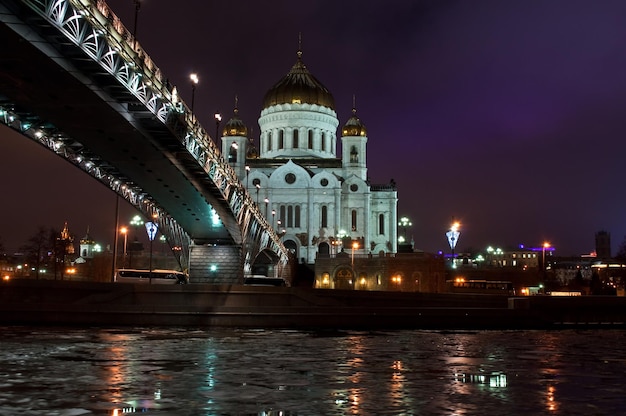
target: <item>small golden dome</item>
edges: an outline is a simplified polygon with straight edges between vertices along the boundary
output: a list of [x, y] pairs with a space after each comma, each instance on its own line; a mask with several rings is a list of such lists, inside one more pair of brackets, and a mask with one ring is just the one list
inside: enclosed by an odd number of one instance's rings
[[259, 157], [258, 151], [252, 139], [250, 137], [249, 141], [246, 156], [247, 159], [258, 159]]
[[355, 107], [352, 111], [353, 114], [348, 120], [342, 129], [342, 137], [349, 136], [366, 136], [367, 132], [365, 127], [357, 116]]
[[248, 131], [246, 126], [243, 122], [238, 116], [238, 110], [239, 109], [235, 108], [233, 117], [227, 122], [223, 130], [223, 136], [240, 136], [247, 137]]
[[302, 52], [298, 50], [297, 61], [291, 69], [290, 72], [277, 83], [265, 94], [263, 105], [264, 109], [274, 105], [285, 104], [315, 104], [329, 108], [334, 110], [334, 98], [327, 88], [310, 73], [302, 61]]

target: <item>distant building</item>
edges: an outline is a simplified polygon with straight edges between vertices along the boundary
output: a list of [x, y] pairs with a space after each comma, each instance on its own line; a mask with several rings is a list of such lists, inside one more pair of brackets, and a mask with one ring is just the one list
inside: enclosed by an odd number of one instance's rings
[[90, 237], [89, 233], [89, 229], [88, 227], [86, 234], [80, 241], [80, 257], [83, 259], [92, 259], [94, 256], [94, 248], [96, 244], [94, 240]]
[[350, 252], [343, 251], [335, 256], [319, 257], [315, 264], [315, 278], [314, 287], [322, 289], [334, 289], [376, 291], [394, 291], [436, 293], [446, 292], [445, 286], [446, 274], [443, 256], [439, 256], [422, 252], [380, 254], [382, 255], [354, 255]]
[[69, 256], [75, 254], [75, 248], [73, 244], [75, 238], [70, 234], [67, 221], [66, 221], [58, 239], [61, 246], [60, 248], [65, 256]]
[[611, 243], [610, 234], [606, 231], [600, 231], [595, 234], [595, 246], [596, 254], [597, 258], [603, 259], [607, 259], [611, 258]]

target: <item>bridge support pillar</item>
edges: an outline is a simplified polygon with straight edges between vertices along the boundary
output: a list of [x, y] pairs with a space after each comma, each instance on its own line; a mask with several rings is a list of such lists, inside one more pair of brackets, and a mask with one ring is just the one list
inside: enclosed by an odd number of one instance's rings
[[242, 251], [240, 246], [215, 246], [194, 245], [190, 246], [189, 265], [189, 271], [190, 283], [229, 284], [235, 284], [242, 283], [243, 279], [243, 270]]

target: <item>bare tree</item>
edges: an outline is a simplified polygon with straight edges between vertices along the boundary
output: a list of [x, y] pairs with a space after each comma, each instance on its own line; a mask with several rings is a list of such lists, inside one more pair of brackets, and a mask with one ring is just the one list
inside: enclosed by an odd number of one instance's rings
[[626, 260], [626, 236], [620, 245], [619, 244], [618, 250], [615, 256], [615, 258], [622, 260]]
[[20, 251], [24, 252], [26, 261], [34, 266], [36, 279], [39, 279], [42, 266], [48, 264], [48, 253], [52, 250], [51, 239], [51, 235], [52, 231], [43, 226], [38, 226], [36, 233], [28, 239], [27, 243], [20, 247]]

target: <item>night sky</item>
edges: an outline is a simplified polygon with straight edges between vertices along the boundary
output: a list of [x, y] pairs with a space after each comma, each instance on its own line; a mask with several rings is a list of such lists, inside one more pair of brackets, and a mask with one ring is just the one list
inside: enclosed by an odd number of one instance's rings
[[[301, 32], [303, 59], [308, 68], [333, 94], [341, 127], [350, 118], [354, 94], [358, 114], [368, 131], [368, 172], [372, 184], [387, 184], [393, 177], [398, 187], [398, 216], [408, 216], [414, 225], [406, 232], [413, 237], [416, 248], [431, 252], [450, 249], [444, 236], [454, 216], [462, 225], [457, 251], [517, 245], [538, 246], [548, 240], [556, 249], [556, 255], [575, 255], [594, 251], [594, 234], [603, 229], [611, 234], [614, 254], [626, 234], [626, 195], [624, 184], [626, 144], [626, 4], [623, 0], [465, 1], [278, 1], [171, 1], [144, 0], [138, 16], [137, 39], [189, 105], [191, 101], [190, 72], [197, 72], [200, 78], [195, 97], [195, 112], [211, 136], [215, 130], [214, 114], [217, 110], [229, 119], [237, 96], [240, 115], [258, 143], [258, 119], [264, 94], [295, 64]], [[89, 226], [93, 238], [106, 245], [113, 241], [115, 195], [102, 185], [35, 143], [0, 127], [0, 171], [3, 193], [0, 240], [8, 250], [17, 248], [42, 225], [61, 228], [65, 220], [79, 239]], [[110, 0], [109, 5], [132, 32], [134, 9], [132, 0]], [[127, 223], [134, 211], [124, 203], [120, 221]]]

